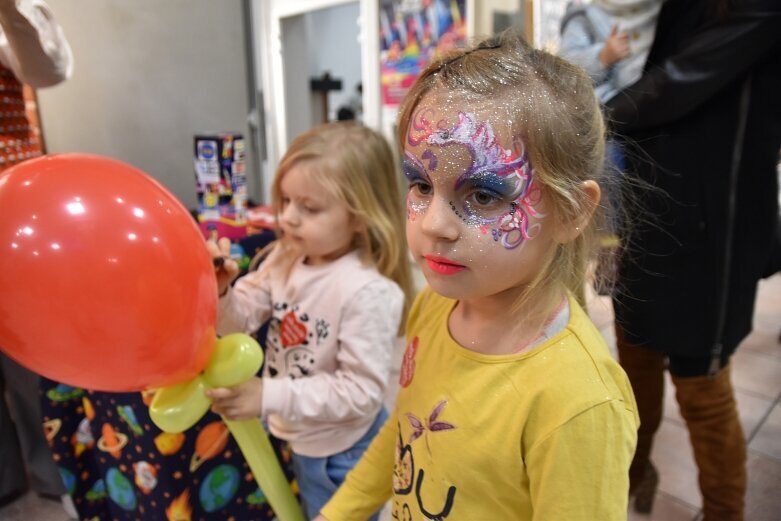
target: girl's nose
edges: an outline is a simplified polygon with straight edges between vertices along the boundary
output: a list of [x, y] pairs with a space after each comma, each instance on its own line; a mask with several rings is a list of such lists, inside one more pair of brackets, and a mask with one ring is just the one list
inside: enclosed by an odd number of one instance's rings
[[282, 209], [280, 216], [282, 222], [290, 226], [296, 226], [299, 222], [299, 216], [297, 210], [292, 202], [288, 202]]
[[420, 217], [422, 231], [427, 235], [433, 238], [441, 240], [455, 241], [460, 236], [460, 220], [451, 206], [450, 201], [441, 198], [435, 197], [430, 201], [428, 206]]

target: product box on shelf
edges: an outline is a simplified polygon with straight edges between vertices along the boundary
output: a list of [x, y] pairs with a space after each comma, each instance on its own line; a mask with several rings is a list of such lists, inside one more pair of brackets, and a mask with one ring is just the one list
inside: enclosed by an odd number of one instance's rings
[[247, 199], [245, 145], [242, 135], [237, 133], [212, 133], [194, 136], [194, 164], [197, 187], [198, 203], [198, 219], [201, 230], [206, 238], [217, 238], [226, 237], [235, 241], [247, 235]]

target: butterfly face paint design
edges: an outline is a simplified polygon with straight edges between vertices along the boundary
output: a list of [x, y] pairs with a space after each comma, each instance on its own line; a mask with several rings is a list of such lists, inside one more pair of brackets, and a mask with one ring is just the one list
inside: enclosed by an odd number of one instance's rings
[[[520, 140], [516, 141], [515, 150], [508, 150], [501, 146], [489, 121], [480, 122], [474, 113], [458, 112], [458, 120], [454, 125], [448, 126], [441, 122], [434, 126], [429, 119], [433, 112], [429, 109], [418, 112], [409, 126], [408, 145], [415, 146], [424, 143], [435, 147], [442, 148], [459, 145], [467, 150], [471, 160], [468, 168], [455, 179], [453, 190], [456, 197], [449, 201], [452, 211], [467, 225], [478, 228], [484, 233], [490, 232], [493, 239], [501, 243], [504, 248], [513, 249], [535, 236], [540, 226], [539, 221], [532, 225], [530, 217], [540, 219], [545, 216], [535, 208], [540, 202], [540, 190], [534, 182], [534, 172], [526, 148]], [[430, 174], [435, 172], [440, 162], [430, 147], [421, 154], [421, 159], [428, 161], [427, 165], [409, 152], [405, 152], [404, 170], [411, 187], [416, 185], [419, 196], [427, 195], [422, 192], [432, 186]], [[408, 216], [412, 220], [427, 210], [428, 200], [424, 197], [408, 197]]]

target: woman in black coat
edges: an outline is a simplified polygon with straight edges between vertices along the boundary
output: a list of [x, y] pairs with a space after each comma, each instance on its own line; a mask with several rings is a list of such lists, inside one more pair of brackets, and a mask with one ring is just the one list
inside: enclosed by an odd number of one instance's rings
[[669, 367], [676, 390], [676, 397], [690, 433], [703, 496], [705, 521], [742, 519], [746, 482], [746, 450], [730, 380], [729, 360], [739, 343], [750, 332], [758, 279], [766, 272], [778, 218], [778, 186], [776, 170], [781, 142], [781, 3], [776, 0], [742, 0], [716, 2], [704, 0], [667, 0], [660, 14], [656, 37], [643, 77], [606, 104], [616, 134], [625, 137], [631, 162], [628, 173], [659, 189], [634, 188], [633, 197], [646, 214], [638, 219], [619, 269], [619, 290], [614, 298], [619, 356], [636, 392], [641, 421], [637, 451], [629, 477], [637, 511], [650, 511], [658, 478], [649, 458], [653, 438], [662, 417], [663, 369]]

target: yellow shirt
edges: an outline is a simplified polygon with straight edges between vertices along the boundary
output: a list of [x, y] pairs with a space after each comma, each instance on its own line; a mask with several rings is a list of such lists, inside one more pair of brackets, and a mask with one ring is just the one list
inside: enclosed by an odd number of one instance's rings
[[611, 356], [599, 332], [574, 299], [570, 298], [570, 319], [565, 329], [526, 353], [499, 356], [478, 354], [461, 347], [451, 338], [446, 322], [456, 302], [425, 289], [415, 302], [408, 321], [408, 342], [401, 373], [401, 387], [393, 414], [342, 487], [321, 512], [331, 521], [364, 520], [391, 496], [394, 519], [406, 521], [432, 519], [466, 521], [580, 520], [599, 521], [626, 519], [629, 465], [635, 449], [638, 420], [634, 398], [625, 373]]

